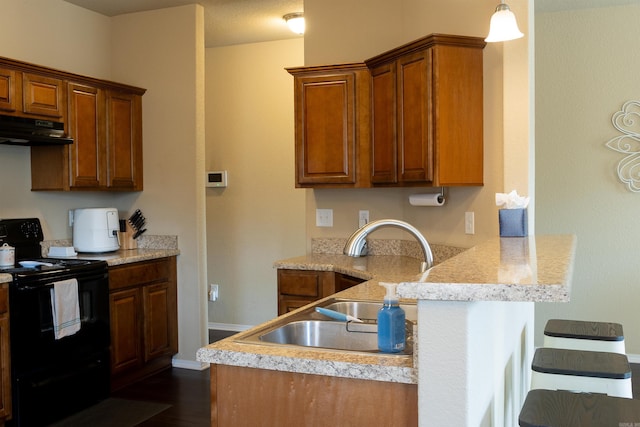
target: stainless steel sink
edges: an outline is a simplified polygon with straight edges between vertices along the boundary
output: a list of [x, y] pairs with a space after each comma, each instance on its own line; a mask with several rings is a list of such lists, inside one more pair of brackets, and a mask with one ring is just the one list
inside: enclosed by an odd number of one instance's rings
[[346, 322], [315, 320], [303, 320], [292, 322], [259, 336], [259, 340], [274, 343], [296, 345], [310, 347], [319, 347], [343, 350], [362, 351], [377, 351], [377, 325], [373, 323], [367, 324], [358, 324], [351, 322]]
[[[257, 329], [250, 334], [239, 337], [236, 341], [255, 344], [283, 346], [295, 346], [319, 348], [351, 352], [359, 352], [387, 354], [379, 352], [377, 345], [377, 313], [382, 304], [375, 302], [331, 299], [311, 306], [291, 316], [285, 317], [279, 322]], [[416, 320], [416, 306], [409, 304], [402, 304], [407, 319], [406, 326], [406, 347], [404, 352], [388, 354], [390, 356], [409, 356], [413, 354], [413, 326]], [[364, 323], [333, 321], [314, 311], [316, 306], [320, 306], [351, 315], [362, 319]]]
[[[344, 300], [331, 300], [327, 305], [321, 304], [322, 307], [350, 315], [358, 318], [362, 320], [376, 320], [378, 312], [383, 304], [379, 302]], [[417, 310], [415, 304], [400, 304], [401, 308], [405, 311], [406, 320], [417, 323]]]

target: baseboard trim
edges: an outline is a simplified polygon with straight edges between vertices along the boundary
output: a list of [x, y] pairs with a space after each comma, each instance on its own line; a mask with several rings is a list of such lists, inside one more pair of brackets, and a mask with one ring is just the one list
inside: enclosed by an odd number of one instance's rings
[[209, 364], [191, 360], [172, 358], [172, 367], [179, 368], [202, 371], [209, 368]]
[[255, 325], [246, 325], [234, 324], [222, 323], [208, 322], [208, 329], [229, 331], [240, 332], [244, 331], [253, 327]]
[[638, 354], [627, 354], [627, 357], [629, 361], [629, 363], [633, 363], [636, 364], [640, 363], [640, 355]]

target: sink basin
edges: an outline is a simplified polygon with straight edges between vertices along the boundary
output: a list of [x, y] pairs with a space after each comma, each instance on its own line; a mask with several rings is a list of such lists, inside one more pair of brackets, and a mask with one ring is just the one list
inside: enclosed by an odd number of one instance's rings
[[[237, 339], [237, 341], [246, 343], [283, 346], [296, 346], [352, 352], [377, 353], [392, 356], [409, 356], [413, 354], [413, 326], [416, 321], [416, 305], [406, 304], [401, 305], [406, 314], [406, 347], [404, 351], [399, 353], [381, 353], [377, 347], [377, 313], [382, 305], [377, 302], [331, 299], [305, 309], [274, 324], [257, 329], [250, 334]], [[315, 312], [315, 306], [320, 306], [360, 318], [363, 323], [330, 320], [324, 316]]]
[[[379, 302], [343, 300], [330, 300], [331, 302], [327, 305], [322, 305], [322, 307], [350, 315], [358, 318], [362, 320], [376, 320], [378, 312], [383, 304]], [[400, 304], [400, 306], [405, 312], [406, 321], [407, 320], [417, 324], [417, 310], [415, 304]]]
[[373, 323], [356, 325], [350, 322], [327, 321], [317, 320], [303, 320], [288, 323], [272, 331], [259, 336], [259, 340], [274, 343], [296, 345], [310, 347], [319, 347], [344, 350], [363, 351], [377, 351], [377, 325]]

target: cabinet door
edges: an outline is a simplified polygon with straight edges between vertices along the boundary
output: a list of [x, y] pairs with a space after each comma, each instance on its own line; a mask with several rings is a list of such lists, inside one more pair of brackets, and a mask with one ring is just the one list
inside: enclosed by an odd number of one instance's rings
[[108, 161], [107, 186], [112, 189], [118, 189], [136, 191], [142, 190], [142, 123], [141, 96], [137, 95], [113, 91], [107, 91], [106, 99], [107, 129], [107, 156]]
[[74, 141], [70, 148], [70, 172], [72, 188], [99, 188], [104, 182], [106, 178], [106, 154], [104, 120], [104, 104], [103, 91], [94, 87], [71, 83], [68, 87], [69, 109], [69, 132]]
[[397, 103], [398, 127], [398, 161], [399, 181], [404, 182], [433, 182], [433, 153], [431, 133], [432, 124], [431, 117], [431, 91], [432, 71], [431, 48], [401, 57], [398, 61]]
[[434, 180], [436, 185], [483, 185], [483, 53], [481, 48], [475, 48], [443, 45], [433, 47], [434, 63], [434, 89], [438, 94], [434, 97], [433, 116], [437, 118], [433, 134], [435, 156], [438, 160]]
[[371, 182], [375, 184], [389, 184], [398, 182], [397, 150], [397, 120], [396, 107], [397, 103], [396, 88], [397, 80], [396, 63], [392, 62], [372, 69], [372, 150]]
[[7, 417], [11, 414], [11, 370], [9, 340], [9, 316], [6, 314], [0, 316], [0, 398], [0, 420]]
[[302, 186], [309, 184], [356, 184], [355, 147], [356, 142], [355, 127], [355, 75], [351, 72], [332, 75], [310, 76], [298, 76], [295, 80], [296, 138], [296, 165], [297, 185]]
[[23, 73], [22, 77], [23, 95], [23, 109], [25, 113], [42, 116], [46, 116], [61, 121], [64, 116], [64, 96], [63, 81], [59, 79], [27, 73]]
[[145, 347], [144, 358], [145, 362], [164, 355], [172, 355], [178, 352], [178, 338], [176, 321], [177, 315], [177, 298], [175, 285], [167, 282], [152, 285], [148, 285], [143, 288], [144, 310], [144, 349]]
[[129, 289], [110, 293], [110, 298], [111, 352], [111, 371], [112, 375], [140, 366], [142, 363], [141, 347], [142, 339], [141, 335], [142, 327], [141, 323], [142, 317], [142, 308], [141, 293], [140, 289]]
[[20, 95], [19, 89], [18, 74], [13, 70], [0, 68], [0, 110], [7, 112], [15, 112], [18, 106], [19, 106], [18, 95]]

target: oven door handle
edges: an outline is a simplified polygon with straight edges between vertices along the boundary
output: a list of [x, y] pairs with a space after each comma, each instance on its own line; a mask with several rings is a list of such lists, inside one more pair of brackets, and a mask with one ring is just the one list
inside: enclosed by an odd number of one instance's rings
[[38, 285], [37, 286], [25, 285], [18, 286], [17, 289], [19, 291], [32, 291], [36, 290], [49, 289], [53, 288], [54, 284], [53, 282], [49, 282], [49, 283]]

